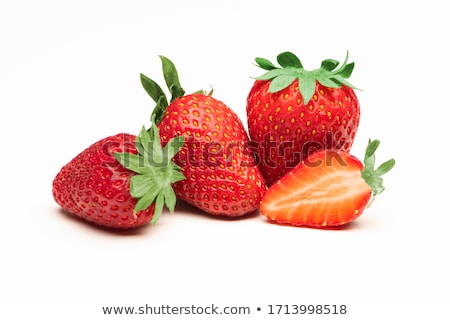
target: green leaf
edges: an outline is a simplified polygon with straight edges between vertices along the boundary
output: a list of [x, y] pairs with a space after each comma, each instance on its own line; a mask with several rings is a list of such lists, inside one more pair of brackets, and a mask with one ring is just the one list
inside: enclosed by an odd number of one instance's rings
[[277, 92], [286, 88], [294, 82], [297, 78], [296, 76], [288, 75], [281, 75], [272, 79], [271, 83], [270, 83], [268, 91], [271, 92]]
[[293, 79], [298, 78], [300, 85], [300, 91], [304, 98], [306, 104], [312, 98], [315, 88], [317, 82], [327, 87], [334, 88], [339, 88], [343, 85], [347, 86], [353, 89], [358, 89], [347, 81], [353, 70], [354, 66], [354, 62], [347, 64], [348, 58], [348, 52], [347, 50], [345, 61], [339, 69], [335, 70], [339, 64], [338, 60], [330, 59], [326, 59], [322, 61], [321, 68], [313, 70], [305, 70], [302, 65], [299, 58], [290, 52], [283, 52], [277, 56], [277, 60], [281, 68], [275, 67], [269, 60], [262, 58], [256, 58], [255, 60], [261, 68], [268, 71], [255, 78], [257, 80], [271, 80], [272, 82], [269, 88], [269, 92], [273, 93], [286, 88], [288, 84], [292, 83]]
[[157, 102], [152, 113], [151, 118], [154, 118], [153, 122], [157, 124], [161, 121], [168, 106], [167, 102], [166, 97], [161, 96], [159, 100]]
[[140, 77], [142, 86], [152, 99], [156, 102], [160, 101], [160, 99], [165, 101], [166, 103], [166, 108], [167, 106], [167, 99], [165, 93], [157, 83], [143, 74], [141, 72]]
[[171, 177], [170, 182], [173, 183], [180, 181], [187, 179], [186, 178], [181, 172], [177, 171], [173, 171]]
[[353, 71], [355, 64], [353, 61], [352, 63], [345, 65], [338, 74], [344, 78], [349, 78], [351, 75]]
[[164, 155], [169, 159], [173, 158], [174, 155], [179, 152], [182, 147], [184, 144], [184, 137], [182, 136], [178, 136], [169, 140], [165, 147], [163, 151]]
[[142, 126], [141, 130], [137, 138], [137, 141], [139, 141], [139, 143], [143, 151], [141, 154], [142, 155], [146, 155], [149, 151], [149, 147], [152, 143], [153, 137], [153, 126], [147, 131], [145, 128], [145, 126]]
[[364, 163], [364, 168], [362, 171], [361, 175], [365, 180], [367, 184], [371, 187], [373, 193], [373, 197], [381, 193], [385, 190], [383, 183], [382, 175], [386, 174], [388, 172], [393, 168], [395, 164], [395, 160], [391, 159], [387, 161], [382, 164], [375, 170], [375, 152], [380, 144], [380, 140], [373, 140], [373, 141], [369, 139], [365, 154]]
[[166, 205], [169, 210], [169, 212], [173, 213], [175, 208], [176, 202], [176, 197], [175, 193], [171, 187], [167, 187], [163, 189], [164, 195], [164, 197]]
[[185, 95], [185, 90], [183, 88], [176, 86], [171, 86], [170, 85], [169, 90], [171, 93], [171, 102], [172, 102], [179, 97], [181, 97]]
[[335, 69], [339, 64], [340, 63], [336, 60], [330, 59], [325, 59], [327, 60], [323, 60], [321, 65], [321, 69], [328, 71], [331, 71]]
[[115, 153], [114, 155], [123, 166], [138, 173], [130, 179], [130, 193], [137, 201], [134, 211], [138, 212], [146, 209], [155, 202], [155, 212], [151, 222], [155, 224], [162, 212], [164, 205], [173, 211], [176, 199], [172, 188], [172, 184], [178, 181], [184, 180], [185, 176], [180, 172], [181, 168], [172, 161], [173, 156], [181, 149], [184, 141], [184, 137], [176, 137], [170, 140], [167, 147], [163, 151], [160, 140], [159, 131], [152, 117], [152, 125], [147, 131], [143, 126], [135, 142], [139, 154], [125, 153]]
[[154, 183], [153, 179], [152, 177], [154, 176], [147, 174], [143, 175], [136, 175], [131, 178], [130, 183], [130, 193], [133, 197], [138, 198], [142, 197], [151, 190], [152, 187]]
[[376, 170], [377, 175], [383, 175], [390, 171], [395, 165], [395, 163], [396, 163], [394, 159], [391, 159], [381, 164]]
[[316, 79], [313, 77], [304, 77], [299, 80], [299, 84], [300, 92], [301, 92], [304, 99], [304, 103], [305, 105], [310, 101], [314, 94], [316, 87]]
[[328, 77], [326, 76], [318, 76], [317, 79], [318, 82], [324, 86], [331, 88], [338, 88], [341, 86], [339, 85], [341, 84], [337, 83]]
[[341, 66], [340, 69], [336, 70], [336, 73], [340, 72], [347, 64], [348, 59], [349, 57], [349, 53], [347, 49], [346, 54], [346, 56], [344, 61]]
[[258, 57], [254, 59], [257, 65], [258, 66], [263, 69], [265, 70], [269, 70], [276, 69], [278, 68], [274, 65], [268, 60], [263, 58]]
[[337, 89], [338, 88], [342, 87], [342, 80], [345, 80], [337, 76], [335, 77], [333, 77], [329, 78], [330, 81], [334, 83], [335, 83]]
[[385, 187], [383, 185], [383, 180], [380, 176], [372, 175], [367, 177], [366, 182], [367, 182], [370, 187], [371, 185], [372, 191], [374, 196], [379, 194], [383, 192], [385, 189]]
[[378, 140], [373, 140], [373, 142], [370, 138], [365, 152], [364, 162], [364, 166], [367, 168], [371, 168], [369, 169], [374, 170], [375, 156], [375, 152], [377, 149], [380, 143], [380, 141]]
[[134, 154], [128, 153], [114, 153], [114, 156], [119, 163], [130, 170], [140, 174], [144, 174], [149, 173], [149, 168], [145, 167], [144, 164], [144, 160], [139, 156]]
[[284, 68], [290, 67], [303, 69], [303, 67], [301, 62], [299, 58], [294, 54], [290, 52], [283, 52], [277, 56], [277, 60], [280, 65]]
[[357, 88], [347, 81], [342, 77], [339, 75], [337, 75], [330, 78], [330, 80], [331, 80], [337, 84], [338, 84], [338, 87], [341, 87], [342, 85], [346, 85], [346, 86], [354, 89], [358, 89]]
[[163, 209], [165, 201], [164, 193], [162, 192], [161, 194], [160, 192], [156, 198], [155, 205], [154, 215], [151, 221], [152, 225], [156, 224], [162, 214]]
[[198, 90], [191, 93], [193, 94], [199, 94], [206, 95], [210, 95], [212, 94], [207, 94], [207, 91], [203, 89]]
[[270, 80], [274, 78], [279, 76], [284, 75], [287, 73], [286, 69], [274, 69], [267, 72], [260, 76], [255, 78], [257, 80]]
[[142, 197], [138, 198], [138, 200], [134, 209], [134, 212], [138, 212], [146, 209], [154, 202], [155, 198], [155, 194], [151, 192], [144, 194]]
[[148, 133], [153, 136], [151, 137], [151, 141], [148, 142], [150, 147], [151, 147], [151, 153], [148, 154], [152, 156], [152, 158], [151, 159], [155, 161], [155, 165], [157, 163], [165, 165], [166, 163], [167, 162], [163, 162], [163, 150], [161, 146], [159, 131], [158, 127], [156, 125], [152, 125]]
[[[149, 95], [156, 103], [156, 105], [152, 113], [152, 118], [158, 124], [162, 119], [167, 108], [169, 104], [168, 100], [166, 95], [159, 85], [153, 80], [141, 73], [140, 75], [141, 83], [143, 87]], [[171, 98], [170, 102], [172, 102], [179, 97], [184, 96], [185, 92], [181, 85], [179, 80], [178, 73], [175, 66], [171, 60], [161, 55], [160, 54], [160, 59], [162, 63], [163, 74], [167, 86], [171, 94]]]
[[139, 135], [136, 137], [135, 144], [136, 148], [138, 152], [138, 154], [143, 154], [144, 152], [144, 150], [140, 140], [140, 136]]
[[168, 88], [172, 96], [170, 102], [173, 102], [177, 98], [183, 96], [185, 92], [181, 85], [179, 81], [178, 73], [175, 66], [172, 61], [165, 57], [160, 54], [160, 58], [162, 62], [163, 74]]
[[373, 140], [369, 139], [368, 142], [368, 144], [366, 148], [365, 155], [367, 157], [373, 156], [378, 148], [380, 143], [380, 141], [378, 140]]
[[140, 143], [144, 151], [140, 156], [146, 164], [152, 164], [161, 162], [163, 153], [160, 144], [158, 129], [156, 125], [152, 125], [148, 131], [143, 127], [139, 136], [140, 138]]

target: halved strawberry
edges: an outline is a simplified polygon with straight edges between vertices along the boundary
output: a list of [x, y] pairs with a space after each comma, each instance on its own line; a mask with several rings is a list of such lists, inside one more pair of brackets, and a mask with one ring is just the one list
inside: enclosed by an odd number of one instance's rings
[[322, 150], [313, 154], [273, 185], [266, 193], [262, 199], [260, 209], [267, 218], [278, 223], [322, 228], [340, 226], [348, 223], [359, 217], [368, 205], [370, 200], [384, 190], [383, 183], [381, 176], [391, 170], [395, 163], [394, 159], [388, 160], [375, 169], [375, 152], [381, 142], [377, 140], [369, 141], [365, 154], [364, 165], [355, 157], [344, 151]]

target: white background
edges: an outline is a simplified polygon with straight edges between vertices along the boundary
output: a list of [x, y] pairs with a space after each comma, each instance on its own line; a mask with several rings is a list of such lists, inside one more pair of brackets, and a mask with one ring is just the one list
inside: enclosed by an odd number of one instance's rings
[[[161, 301], [168, 303], [189, 298], [199, 304], [204, 300], [279, 303], [300, 303], [309, 299], [323, 303], [385, 299], [389, 301], [402, 301], [414, 308], [424, 302], [450, 301], [450, 275], [448, 183], [450, 170], [447, 162], [450, 114], [450, 52], [448, 41], [450, 12], [445, 1], [266, 1], [177, 1], [2, 1], [0, 5], [0, 96], [1, 164], [0, 299], [99, 299]], [[351, 81], [357, 86], [362, 111], [360, 127], [352, 153], [361, 158], [369, 137], [381, 139], [378, 155], [379, 162], [394, 157], [398, 164], [385, 178], [386, 190], [364, 214], [346, 230], [332, 231], [277, 226], [269, 223], [259, 214], [236, 220], [215, 219], [181, 204], [173, 215], [165, 212], [157, 225], [121, 233], [104, 231], [62, 213], [52, 198], [51, 189], [52, 180], [62, 166], [87, 146], [104, 137], [121, 132], [137, 133], [143, 124], [148, 125], [153, 103], [139, 84], [140, 71], [164, 84], [158, 54], [166, 55], [177, 65], [182, 85], [189, 92], [214, 86], [214, 96], [228, 105], [245, 121], [246, 97], [253, 83], [252, 77], [262, 73], [253, 64], [254, 57], [261, 56], [274, 60], [281, 51], [292, 51], [299, 55], [306, 68], [316, 68], [324, 58], [344, 59], [347, 49], [356, 65]]]

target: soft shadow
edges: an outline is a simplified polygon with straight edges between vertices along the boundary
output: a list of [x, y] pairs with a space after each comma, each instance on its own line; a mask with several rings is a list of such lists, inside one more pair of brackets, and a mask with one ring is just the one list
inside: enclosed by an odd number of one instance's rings
[[303, 225], [298, 226], [286, 223], [280, 223], [266, 219], [266, 223], [268, 224], [275, 225], [281, 227], [287, 227], [303, 229], [312, 229], [328, 231], [346, 231], [353, 230], [361, 228], [361, 224], [356, 221], [354, 221], [350, 223], [344, 225], [331, 227], [322, 227], [322, 228]]

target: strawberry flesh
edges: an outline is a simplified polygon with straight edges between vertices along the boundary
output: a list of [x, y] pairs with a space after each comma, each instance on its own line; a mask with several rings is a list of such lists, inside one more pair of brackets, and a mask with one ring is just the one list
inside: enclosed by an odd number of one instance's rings
[[357, 158], [342, 151], [323, 150], [315, 153], [272, 186], [263, 197], [260, 210], [269, 219], [284, 224], [289, 224], [297, 226], [324, 227], [334, 227], [349, 223], [361, 215], [372, 197], [372, 189], [361, 176], [363, 165]]

